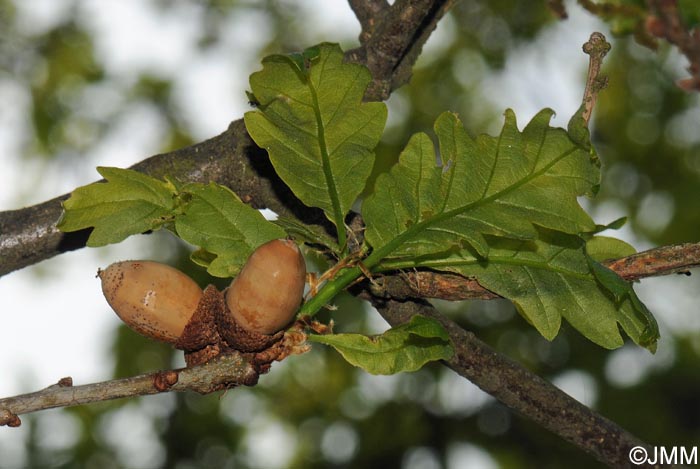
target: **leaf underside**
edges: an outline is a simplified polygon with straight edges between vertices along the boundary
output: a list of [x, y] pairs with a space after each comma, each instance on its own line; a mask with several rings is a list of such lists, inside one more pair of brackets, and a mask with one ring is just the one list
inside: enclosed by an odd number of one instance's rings
[[382, 257], [374, 271], [416, 267], [427, 267], [477, 278], [483, 286], [511, 300], [522, 315], [546, 338], [551, 340], [559, 331], [562, 317], [593, 342], [607, 348], [618, 348], [623, 342], [618, 323], [635, 342], [653, 350], [658, 334], [656, 323], [628, 284], [611, 271], [602, 274], [604, 269], [586, 249], [584, 238], [588, 238], [595, 256], [628, 253], [631, 247], [625, 243], [590, 235], [600, 229], [578, 203], [577, 196], [595, 194], [600, 178], [599, 163], [587, 139], [587, 130], [571, 125], [576, 132], [574, 141], [564, 129], [548, 127], [553, 111], [545, 109], [536, 115], [520, 133], [514, 114], [508, 110], [501, 134], [497, 137], [485, 136], [470, 138], [458, 118], [450, 113], [443, 113], [434, 124], [439, 146], [439, 157], [430, 138], [424, 134], [414, 135], [392, 169], [378, 178], [376, 189], [363, 205], [367, 241]]
[[[539, 240], [531, 241], [493, 240], [488, 262], [484, 262], [463, 256], [443, 261], [450, 264], [443, 269], [464, 275], [478, 278], [480, 285], [511, 300], [521, 314], [548, 340], [552, 340], [559, 331], [562, 317], [590, 340], [608, 349], [617, 348], [623, 344], [618, 323], [635, 343], [648, 347], [652, 346], [658, 334], [656, 324], [646, 311], [638, 308], [636, 297], [631, 287], [612, 271], [606, 270], [615, 277], [602, 279], [592, 271], [591, 266], [606, 269], [587, 256], [583, 240], [578, 237], [551, 231], [547, 232], [541, 231]], [[620, 288], [619, 280], [626, 288], [615, 297], [610, 288]]]
[[360, 334], [346, 334], [312, 335], [308, 337], [310, 341], [321, 343], [334, 347], [349, 363], [375, 375], [386, 375], [417, 370], [430, 361], [450, 359], [454, 352], [447, 333], [439, 322], [433, 319], [422, 316], [416, 314], [409, 322], [393, 328], [378, 336], [367, 336]]
[[514, 113], [508, 109], [503, 129], [499, 137], [481, 136], [474, 140], [469, 137], [457, 116], [451, 113], [443, 113], [435, 122], [435, 131], [438, 137], [441, 166], [436, 165], [437, 157], [432, 140], [424, 133], [415, 134], [401, 155], [398, 164], [388, 173], [378, 178], [375, 192], [368, 198], [363, 207], [363, 214], [367, 223], [367, 240], [375, 248], [389, 244], [398, 237], [403, 237], [401, 244], [391, 251], [389, 257], [412, 257], [443, 253], [452, 249], [470, 248], [485, 259], [490, 249], [484, 235], [502, 236], [518, 239], [536, 239], [535, 225], [572, 234], [594, 230], [595, 224], [577, 201], [578, 196], [592, 193], [600, 178], [599, 168], [590, 153], [572, 142], [563, 129], [548, 127], [553, 111], [546, 109], [536, 115], [522, 133], [518, 131]]

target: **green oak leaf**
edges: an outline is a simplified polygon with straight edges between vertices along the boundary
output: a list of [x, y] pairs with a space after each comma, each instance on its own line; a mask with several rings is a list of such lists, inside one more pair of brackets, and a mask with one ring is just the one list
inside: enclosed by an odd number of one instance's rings
[[98, 171], [106, 180], [77, 188], [63, 204], [64, 214], [56, 226], [65, 233], [94, 227], [87, 241], [88, 246], [94, 247], [121, 242], [129, 236], [160, 228], [165, 224], [172, 221], [176, 207], [176, 187], [168, 181], [161, 181], [133, 170], [107, 167], [97, 167]]
[[535, 225], [572, 234], [592, 231], [597, 227], [579, 204], [577, 197], [584, 194], [593, 195], [600, 180], [599, 162], [590, 149], [570, 139], [564, 129], [548, 127], [553, 111], [546, 109], [537, 114], [522, 131], [518, 130], [515, 115], [511, 110], [506, 111], [504, 127], [498, 137], [480, 136], [474, 140], [469, 137], [457, 116], [451, 113], [444, 113], [436, 120], [434, 128], [439, 141], [439, 166], [432, 140], [424, 132], [414, 135], [400, 156], [399, 161], [389, 172], [378, 177], [375, 190], [363, 204], [362, 211], [367, 226], [366, 239], [383, 257], [393, 258], [442, 255], [467, 247], [483, 258], [488, 257], [489, 246], [484, 236], [499, 236], [517, 239], [535, 239], [537, 235]]
[[451, 358], [454, 352], [448, 334], [438, 321], [416, 314], [409, 322], [393, 328], [378, 336], [367, 336], [360, 334], [346, 334], [310, 335], [307, 340], [332, 346], [352, 365], [359, 367], [372, 374], [379, 375], [388, 375], [406, 371], [416, 371], [428, 362], [438, 360], [445, 360]]
[[188, 242], [202, 248], [191, 256], [193, 261], [206, 267], [211, 275], [221, 277], [234, 277], [255, 248], [268, 241], [286, 236], [285, 231], [271, 222], [267, 221], [260, 212], [245, 204], [229, 188], [213, 183], [206, 184], [192, 183], [182, 187], [184, 203], [182, 213], [175, 218], [175, 229], [179, 237]]
[[342, 51], [338, 45], [323, 43], [300, 54], [267, 56], [263, 61], [263, 70], [250, 75], [250, 83], [253, 97], [259, 109], [245, 113], [244, 117], [247, 130], [257, 144], [268, 151], [272, 163], [279, 176], [306, 205], [320, 207], [337, 227], [341, 248], [345, 243], [344, 217], [365, 186], [371, 172], [375, 158], [373, 151], [381, 136], [387, 116], [386, 104], [378, 102], [363, 103], [362, 98], [371, 78], [369, 71], [361, 65], [344, 63]]

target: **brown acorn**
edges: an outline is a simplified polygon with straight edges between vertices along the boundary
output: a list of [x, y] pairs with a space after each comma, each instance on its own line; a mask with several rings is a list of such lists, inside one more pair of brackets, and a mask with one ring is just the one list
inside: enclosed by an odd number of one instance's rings
[[253, 252], [239, 274], [233, 281], [225, 293], [227, 306], [233, 318], [238, 325], [250, 333], [268, 335], [278, 332], [291, 322], [301, 303], [305, 283], [306, 273], [305, 261], [298, 247], [293, 241], [286, 239], [277, 239], [262, 245]]
[[176, 342], [195, 311], [202, 296], [202, 290], [191, 278], [173, 267], [153, 261], [122, 261], [110, 265], [107, 269], [98, 271], [104, 295], [110, 305], [117, 314], [130, 328], [147, 337], [171, 343]]

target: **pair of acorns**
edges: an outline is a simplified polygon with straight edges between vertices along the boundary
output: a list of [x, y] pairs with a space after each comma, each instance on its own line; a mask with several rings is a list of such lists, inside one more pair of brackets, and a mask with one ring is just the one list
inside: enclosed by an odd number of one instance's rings
[[152, 261], [129, 261], [117, 262], [98, 272], [106, 299], [117, 314], [130, 328], [149, 338], [170, 343], [184, 350], [188, 366], [202, 363], [228, 350], [234, 350], [246, 353], [260, 352], [281, 339], [283, 328], [290, 324], [301, 303], [306, 277], [306, 269], [303, 256], [295, 243], [287, 239], [277, 239], [264, 244], [253, 252], [238, 275], [223, 293], [210, 284], [204, 291], [189, 277], [173, 267]]

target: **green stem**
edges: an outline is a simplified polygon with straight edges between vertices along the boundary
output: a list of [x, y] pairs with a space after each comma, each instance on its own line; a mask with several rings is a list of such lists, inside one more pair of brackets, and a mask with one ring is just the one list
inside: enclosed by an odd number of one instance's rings
[[338, 294], [342, 291], [354, 281], [362, 275], [362, 271], [357, 267], [353, 267], [342, 271], [334, 278], [326, 283], [316, 295], [303, 305], [297, 316], [313, 316], [334, 298]]
[[[363, 274], [362, 270], [358, 267], [351, 267], [340, 271], [333, 279], [327, 282], [316, 295], [303, 305], [298, 314], [300, 316], [308, 315], [313, 316], [322, 308], [327, 304], [338, 294]], [[362, 263], [364, 268], [371, 271], [380, 261], [399, 246], [411, 233], [405, 231], [404, 233], [370, 254]]]

